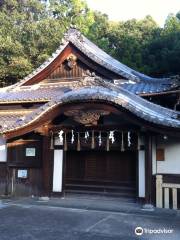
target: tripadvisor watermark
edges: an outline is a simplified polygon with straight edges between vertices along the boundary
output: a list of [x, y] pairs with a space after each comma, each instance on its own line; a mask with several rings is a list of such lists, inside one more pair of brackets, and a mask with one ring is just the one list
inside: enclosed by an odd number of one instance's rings
[[143, 235], [144, 234], [172, 234], [174, 230], [173, 229], [161, 228], [150, 228], [152, 229], [148, 228], [136, 227], [135, 230], [135, 234], [139, 236]]

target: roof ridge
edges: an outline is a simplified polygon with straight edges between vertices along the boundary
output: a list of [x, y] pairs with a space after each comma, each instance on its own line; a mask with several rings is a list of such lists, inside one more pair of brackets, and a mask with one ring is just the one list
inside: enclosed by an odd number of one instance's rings
[[91, 59], [97, 63], [113, 72], [130, 80], [137, 82], [145, 81], [146, 82], [163, 81], [171, 79], [169, 78], [153, 78], [134, 70], [112, 57], [101, 49], [88, 39], [78, 30], [74, 27], [71, 27], [64, 35], [59, 46], [55, 52], [43, 63], [31, 73], [24, 78], [22, 79], [18, 82], [8, 87], [0, 89], [0, 92], [6, 92], [21, 86], [27, 82], [51, 64], [65, 48], [68, 44], [70, 42], [74, 45], [87, 56]]
[[[116, 70], [118, 74], [121, 74], [128, 78], [130, 78], [130, 80], [134, 80], [139, 81], [137, 80], [144, 81], [162, 81], [171, 79], [169, 78], [157, 78], [151, 77], [147, 75], [137, 71], [122, 63], [118, 60], [114, 58], [107, 53], [83, 35], [76, 27], [72, 27], [66, 32], [64, 36], [67, 40], [71, 42], [77, 47], [84, 51], [82, 52], [88, 55], [91, 59], [91, 55], [86, 52], [85, 51], [85, 47], [82, 49], [83, 46], [81, 46], [84, 44], [88, 45], [89, 44], [94, 47], [96, 51], [95, 50], [96, 54], [99, 50], [101, 56], [102, 55], [103, 55], [107, 57], [111, 60], [111, 63], [114, 62], [120, 66], [118, 67], [114, 66], [109, 68], [112, 68], [109, 70], [114, 71]], [[100, 62], [100, 66], [103, 61], [105, 66], [107, 69], [108, 65], [113, 65], [107, 63], [101, 59], [100, 58], [101, 64]], [[93, 60], [98, 61], [97, 56], [95, 56], [95, 60], [93, 57]], [[130, 73], [125, 73], [122, 71], [130, 71]], [[120, 71], [120, 68], [124, 68], [122, 69]], [[80, 47], [79, 44], [81, 44], [81, 45]], [[78, 39], [78, 43], [77, 41]]]

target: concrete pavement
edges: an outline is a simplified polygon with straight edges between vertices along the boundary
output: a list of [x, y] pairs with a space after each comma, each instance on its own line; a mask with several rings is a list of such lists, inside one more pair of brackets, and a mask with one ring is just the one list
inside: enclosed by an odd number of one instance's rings
[[[69, 206], [67, 207], [58, 205], [58, 199], [53, 199], [47, 202], [42, 202], [37, 199], [20, 199], [22, 200], [10, 201], [4, 201], [3, 208], [0, 209], [0, 240], [82, 240], [121, 240], [152, 239], [156, 240], [160, 239], [167, 240], [169, 239], [174, 240], [180, 240], [180, 216], [178, 212], [170, 211], [155, 212], [148, 212], [140, 210], [135, 212], [131, 211], [126, 212], [124, 211], [108, 211], [83, 208], [74, 208]], [[144, 232], [142, 235], [135, 235], [135, 227], [141, 227]], [[103, 206], [103, 201], [100, 202]], [[86, 202], [85, 199], [82, 201]]]

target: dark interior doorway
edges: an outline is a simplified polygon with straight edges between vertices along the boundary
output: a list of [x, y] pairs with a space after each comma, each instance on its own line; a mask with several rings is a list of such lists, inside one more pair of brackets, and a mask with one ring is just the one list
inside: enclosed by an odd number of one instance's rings
[[131, 197], [136, 195], [137, 161], [137, 156], [136, 151], [127, 151], [123, 152], [117, 151], [78, 151], [67, 151], [66, 156], [65, 186], [66, 191], [75, 192], [84, 192], [95, 193], [97, 192], [124, 196]]

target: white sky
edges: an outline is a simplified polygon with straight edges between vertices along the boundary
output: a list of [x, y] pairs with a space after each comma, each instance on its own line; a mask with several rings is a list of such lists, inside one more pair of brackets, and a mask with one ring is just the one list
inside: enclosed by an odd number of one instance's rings
[[89, 7], [94, 10], [98, 10], [108, 15], [110, 20], [116, 20], [114, 21], [122, 20], [126, 20], [134, 18], [138, 19], [142, 19], [143, 18], [147, 15], [151, 15], [154, 19], [159, 25], [163, 26], [166, 18], [169, 13], [177, 13], [180, 9], [180, 0], [86, 0], [88, 4]]

